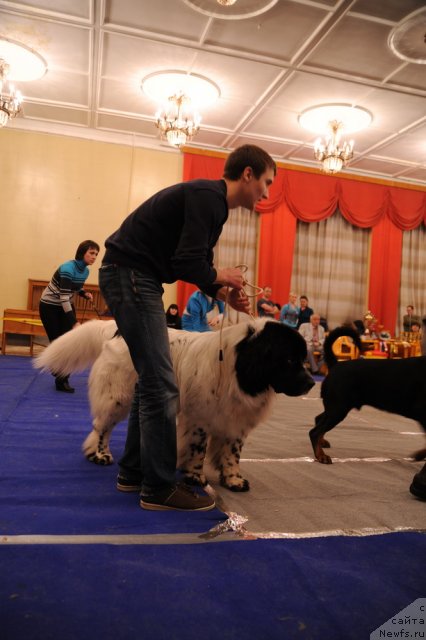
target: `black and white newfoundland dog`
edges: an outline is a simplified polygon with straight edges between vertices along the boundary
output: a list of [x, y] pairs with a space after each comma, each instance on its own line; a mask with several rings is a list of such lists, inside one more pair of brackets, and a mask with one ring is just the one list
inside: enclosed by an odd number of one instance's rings
[[[178, 414], [178, 467], [187, 483], [205, 486], [204, 461], [208, 461], [219, 474], [221, 484], [232, 491], [247, 491], [250, 483], [240, 474], [239, 463], [242, 448], [249, 433], [270, 414], [276, 393], [298, 396], [307, 393], [315, 383], [305, 368], [306, 343], [299, 333], [276, 321], [257, 319], [224, 328], [220, 337], [220, 332], [197, 333], [168, 329], [173, 363], [180, 394]], [[93, 420], [93, 429], [83, 444], [83, 452], [89, 460], [99, 464], [111, 464], [113, 460], [109, 447], [110, 436], [114, 426], [128, 416], [137, 377], [126, 344], [122, 338], [116, 335], [117, 328], [114, 321], [92, 320], [65, 334], [50, 344], [35, 360], [34, 367], [65, 375], [91, 367], [89, 378], [89, 398]], [[219, 359], [221, 349], [223, 360]]]

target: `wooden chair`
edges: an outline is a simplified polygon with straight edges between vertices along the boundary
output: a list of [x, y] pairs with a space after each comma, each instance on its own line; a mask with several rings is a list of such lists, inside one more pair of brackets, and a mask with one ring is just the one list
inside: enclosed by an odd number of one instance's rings
[[421, 346], [422, 338], [422, 334], [419, 332], [403, 332], [400, 337], [400, 341], [405, 343], [409, 346], [408, 353], [407, 357], [416, 357], [422, 355]]

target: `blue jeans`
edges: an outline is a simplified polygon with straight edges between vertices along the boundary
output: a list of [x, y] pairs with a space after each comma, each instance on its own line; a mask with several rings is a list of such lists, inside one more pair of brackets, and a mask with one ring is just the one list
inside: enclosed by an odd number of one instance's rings
[[124, 453], [119, 462], [121, 474], [130, 480], [141, 483], [141, 495], [151, 495], [156, 492], [174, 486], [177, 457], [176, 432], [176, 416], [178, 393], [172, 363], [165, 315], [162, 298], [163, 287], [154, 277], [130, 268], [112, 264], [101, 267], [99, 274], [99, 285], [106, 302], [128, 347], [135, 368], [139, 377], [129, 417], [127, 436]]

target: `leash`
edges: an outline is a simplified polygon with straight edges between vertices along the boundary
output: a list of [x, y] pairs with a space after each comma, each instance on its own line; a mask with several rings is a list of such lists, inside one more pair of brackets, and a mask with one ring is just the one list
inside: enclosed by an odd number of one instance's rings
[[93, 309], [96, 313], [99, 319], [101, 319], [101, 315], [100, 313], [94, 304], [93, 301], [88, 298], [84, 298], [85, 302], [83, 310], [83, 314], [81, 320], [83, 323], [86, 312], [88, 303], [89, 301]]
[[[250, 298], [254, 298], [258, 296], [263, 294], [263, 288], [253, 284], [249, 282], [245, 279], [243, 279], [243, 286], [241, 291], [246, 297]], [[220, 327], [219, 346], [219, 360], [223, 362], [222, 336], [223, 326], [224, 326], [225, 314], [229, 306], [228, 300], [230, 289], [229, 285], [226, 288], [226, 294], [224, 303], [224, 312], [222, 318]], [[240, 269], [243, 274], [247, 272], [248, 268], [247, 264], [240, 264], [235, 266], [236, 269]], [[251, 293], [248, 293], [245, 287], [251, 288], [255, 292]], [[252, 311], [248, 314], [252, 319], [256, 319]]]
[[94, 311], [95, 311], [99, 319], [101, 319], [101, 315], [97, 308], [94, 304], [92, 300], [90, 300], [90, 302]]

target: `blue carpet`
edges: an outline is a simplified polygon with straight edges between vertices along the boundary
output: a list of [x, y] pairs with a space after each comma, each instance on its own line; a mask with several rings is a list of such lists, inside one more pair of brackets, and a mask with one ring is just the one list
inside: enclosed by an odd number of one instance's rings
[[[138, 507], [138, 494], [122, 494], [115, 489], [117, 465], [102, 467], [87, 461], [82, 454], [80, 446], [91, 429], [91, 421], [87, 395], [87, 373], [72, 376], [72, 384], [76, 390], [75, 394], [57, 393], [52, 376], [33, 371], [30, 358], [7, 356], [0, 358], [0, 398], [0, 447], [1, 453], [0, 486], [0, 534], [109, 534], [198, 533], [207, 531], [226, 518], [219, 510], [195, 513], [175, 512], [146, 512]], [[124, 444], [126, 427], [124, 423], [114, 429], [111, 447], [117, 460]]]
[[[4, 540], [0, 547], [0, 640], [134, 640], [286, 640], [296, 638], [311, 640], [361, 640], [407, 605], [426, 594], [423, 566], [426, 559], [425, 535], [415, 533], [393, 534], [363, 538], [323, 538], [300, 540], [269, 540], [218, 542], [202, 544], [115, 545], [107, 544], [15, 544], [6, 543], [6, 536], [29, 534], [170, 534], [206, 532], [225, 518], [219, 510], [203, 513], [149, 512], [139, 509], [136, 494], [121, 494], [114, 489], [117, 466], [99, 467], [84, 460], [80, 446], [91, 425], [86, 389], [87, 373], [72, 377], [75, 395], [56, 393], [51, 376], [33, 371], [30, 359], [0, 355], [0, 533]], [[124, 444], [125, 424], [113, 431], [112, 450], [117, 460]]]
[[26, 546], [0, 547], [0, 561], [3, 576], [0, 585], [0, 626], [2, 640], [90, 640], [97, 638], [120, 640], [135, 638], [142, 640], [286, 640], [296, 638], [315, 640], [367, 640], [371, 632], [414, 600], [425, 595], [424, 566], [424, 536], [417, 534], [392, 534], [365, 538], [322, 538], [310, 540], [229, 542], [218, 544], [154, 546]]

